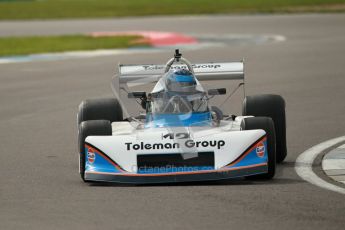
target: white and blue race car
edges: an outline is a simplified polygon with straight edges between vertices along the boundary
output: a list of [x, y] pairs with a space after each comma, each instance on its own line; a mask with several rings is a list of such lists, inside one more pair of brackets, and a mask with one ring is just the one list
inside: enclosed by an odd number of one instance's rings
[[[79, 160], [81, 178], [85, 181], [100, 181], [138, 184], [214, 180], [242, 177], [253, 179], [272, 179], [275, 173], [276, 163], [282, 162], [287, 155], [286, 142], [285, 101], [279, 95], [268, 95], [244, 96], [241, 116], [227, 114], [219, 106], [211, 106], [211, 100], [223, 98], [222, 107], [232, 97], [239, 88], [244, 88], [244, 73], [243, 62], [190, 64], [177, 50], [174, 56], [166, 65], [119, 65], [119, 75], [113, 78], [112, 87], [115, 94], [114, 98], [84, 100], [80, 105], [78, 114]], [[227, 88], [213, 88], [206, 90], [200, 82], [209, 83], [212, 87], [217, 81], [224, 85], [230, 80], [239, 82], [231, 93], [227, 94]]]

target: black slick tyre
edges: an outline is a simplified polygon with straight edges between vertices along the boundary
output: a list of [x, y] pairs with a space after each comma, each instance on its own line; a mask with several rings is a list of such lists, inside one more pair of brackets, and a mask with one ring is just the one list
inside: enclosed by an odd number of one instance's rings
[[267, 94], [259, 95], [248, 96], [244, 99], [243, 106], [243, 110], [242, 114], [245, 116], [253, 116], [258, 117], [263, 116], [272, 118], [274, 123], [276, 138], [276, 146], [277, 156], [276, 161], [279, 163], [285, 159], [287, 155], [286, 130], [285, 100], [281, 96], [277, 95]]
[[78, 136], [79, 162], [79, 170], [82, 180], [85, 181], [84, 175], [85, 171], [85, 167], [86, 157], [87, 151], [85, 151], [85, 140], [87, 136], [108, 136], [112, 135], [112, 129], [110, 121], [106, 120], [93, 120], [89, 121], [84, 121], [80, 123], [79, 128]]
[[252, 117], [248, 118], [244, 118], [241, 124], [241, 129], [244, 130], [250, 130], [261, 129], [265, 131], [266, 132], [267, 140], [268, 165], [268, 172], [265, 174], [256, 175], [246, 177], [249, 179], [271, 179], [273, 178], [275, 174], [276, 164], [276, 143], [274, 124], [272, 119], [268, 117]]
[[98, 99], [91, 99], [85, 100], [79, 105], [78, 118], [78, 124], [79, 126], [81, 122], [91, 120], [107, 120], [111, 122], [118, 121], [122, 121], [123, 119], [123, 114], [122, 109], [120, 104], [116, 98], [102, 98]]

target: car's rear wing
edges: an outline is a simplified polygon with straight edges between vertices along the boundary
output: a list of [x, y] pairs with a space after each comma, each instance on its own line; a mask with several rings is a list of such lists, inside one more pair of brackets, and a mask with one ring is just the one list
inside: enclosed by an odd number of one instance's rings
[[[209, 63], [193, 64], [192, 67], [196, 76], [199, 81], [214, 80], [244, 80], [244, 62], [225, 62], [223, 63]], [[153, 82], [158, 81], [165, 71], [166, 65], [119, 65], [119, 83], [121, 84], [129, 82], [135, 82], [148, 81]], [[178, 69], [187, 68], [187, 65], [183, 64], [175, 64], [171, 66], [171, 69]]]

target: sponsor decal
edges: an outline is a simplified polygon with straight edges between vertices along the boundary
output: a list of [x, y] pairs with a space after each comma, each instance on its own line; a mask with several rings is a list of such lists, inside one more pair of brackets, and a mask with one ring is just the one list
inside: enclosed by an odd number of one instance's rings
[[[181, 148], [181, 143], [147, 143], [141, 142], [137, 143], [127, 142], [128, 143], [125, 143], [127, 151], [134, 150], [154, 150], [159, 149], [157, 150], [163, 149], [161, 150], [168, 149], [177, 149]], [[225, 145], [225, 141], [223, 140], [200, 141], [194, 141], [189, 139], [182, 143], [186, 148], [194, 148], [192, 147], [201, 148], [213, 147], [219, 149], [220, 149]]]
[[262, 158], [263, 156], [264, 158], [265, 150], [265, 146], [263, 142], [259, 142], [257, 145], [256, 150], [257, 156]]
[[[217, 69], [223, 67], [219, 64], [192, 64], [192, 68], [195, 69]], [[162, 65], [143, 65], [141, 66], [145, 69], [143, 70], [162, 70], [166, 67]], [[170, 69], [174, 70], [181, 69], [185, 69], [189, 68], [185, 65], [174, 65], [173, 67], [172, 65]]]
[[206, 68], [214, 69], [221, 68], [221, 65], [219, 64], [202, 64], [198, 65], [192, 64], [192, 66], [195, 70], [195, 68], [202, 68], [200, 69], [204, 68], [208, 69]]
[[92, 164], [94, 163], [96, 156], [92, 148], [88, 148], [87, 157], [89, 163]]

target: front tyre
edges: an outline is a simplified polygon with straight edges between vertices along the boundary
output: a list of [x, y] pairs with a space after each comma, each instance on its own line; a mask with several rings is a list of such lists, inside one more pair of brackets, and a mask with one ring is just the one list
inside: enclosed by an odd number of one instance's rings
[[285, 102], [283, 98], [279, 95], [264, 94], [260, 95], [247, 96], [244, 100], [243, 103], [243, 110], [242, 114], [245, 116], [265, 117], [269, 117], [273, 119], [275, 129], [276, 139], [276, 146], [277, 156], [276, 161], [279, 163], [285, 159], [287, 155], [286, 130]]
[[86, 156], [87, 152], [85, 150], [85, 140], [87, 136], [108, 136], [112, 135], [112, 129], [110, 121], [106, 120], [93, 120], [89, 121], [84, 121], [80, 123], [79, 128], [78, 138], [79, 152], [79, 170], [82, 180], [85, 181], [85, 176], [84, 178], [85, 170]]
[[244, 118], [241, 124], [241, 129], [244, 130], [250, 130], [261, 129], [265, 131], [266, 132], [267, 140], [268, 168], [268, 172], [265, 174], [256, 175], [246, 177], [249, 179], [271, 179], [273, 178], [275, 174], [276, 164], [276, 144], [275, 139], [276, 141], [275, 133], [274, 124], [272, 119], [268, 117], [251, 117], [249, 118]]

